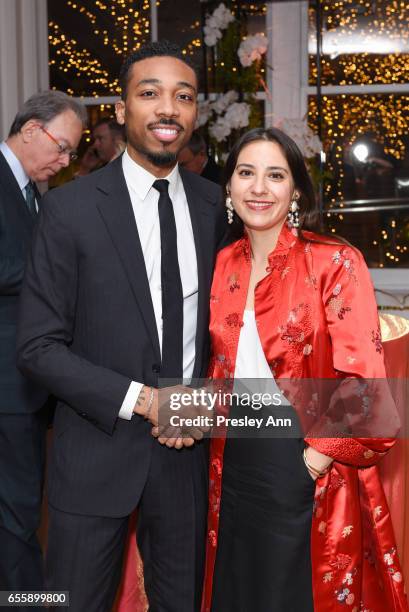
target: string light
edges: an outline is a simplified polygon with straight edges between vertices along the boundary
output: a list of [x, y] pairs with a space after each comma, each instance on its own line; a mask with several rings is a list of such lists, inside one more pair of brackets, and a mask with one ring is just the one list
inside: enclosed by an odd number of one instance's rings
[[[409, 29], [407, 25], [409, 21], [409, 3], [398, 0], [344, 0], [336, 2], [328, 0], [321, 0], [321, 6], [323, 10], [324, 51], [328, 50], [321, 60], [321, 81], [323, 85], [381, 84], [404, 83], [409, 81]], [[316, 84], [317, 72], [315, 56], [310, 55], [310, 85]], [[315, 3], [311, 3], [309, 11], [310, 31], [313, 32], [315, 27]], [[342, 55], [342, 47], [349, 47], [348, 52]], [[353, 52], [355, 46], [359, 46], [359, 52]]]
[[[332, 178], [324, 183], [324, 197], [328, 209], [345, 207], [342, 201], [345, 197], [344, 184], [345, 175], [344, 170], [345, 157], [356, 138], [369, 134], [373, 140], [381, 144], [386, 154], [397, 160], [402, 159], [405, 153], [405, 138], [409, 132], [409, 95], [347, 95], [343, 94], [334, 96], [322, 96], [322, 132], [324, 148], [327, 152], [332, 151], [332, 155], [327, 155], [327, 168]], [[381, 229], [374, 229], [372, 246], [376, 248], [377, 258], [384, 258], [387, 266], [402, 265], [407, 259], [409, 240], [409, 222], [403, 213], [399, 221], [394, 217], [387, 219], [391, 215], [386, 211], [379, 215]], [[327, 212], [327, 218], [332, 218], [328, 231], [342, 235], [345, 233], [344, 221], [351, 222], [351, 214], [347, 216], [338, 213], [334, 214]], [[311, 128], [317, 130], [317, 106], [315, 97], [309, 97], [309, 121]]]
[[[138, 2], [131, 0], [112, 0], [108, 3], [98, 0], [92, 3], [88, 3], [75, 0], [64, 0], [67, 13], [77, 13], [91, 29], [95, 39], [105, 47], [109, 47], [117, 61], [111, 67], [108, 62], [104, 63], [93, 50], [95, 46], [95, 41], [87, 48], [80, 46], [76, 39], [64, 31], [63, 23], [49, 22], [49, 33], [50, 69], [54, 71], [68, 83], [67, 91], [76, 95], [90, 95], [90, 89], [93, 96], [102, 95], [112, 95], [120, 92], [117, 75], [118, 67], [123, 59], [132, 50], [136, 50], [149, 38], [150, 30], [150, 5], [149, 0], [142, 0]], [[75, 93], [72, 86], [74, 82], [76, 88]], [[137, 10], [134, 5], [139, 5]]]

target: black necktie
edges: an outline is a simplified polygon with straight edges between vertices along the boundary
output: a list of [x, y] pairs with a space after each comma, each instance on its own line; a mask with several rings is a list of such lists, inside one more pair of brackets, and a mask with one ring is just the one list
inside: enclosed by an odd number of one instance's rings
[[177, 232], [172, 202], [169, 196], [168, 189], [168, 180], [161, 179], [154, 182], [153, 186], [159, 193], [158, 209], [159, 213], [161, 241], [161, 272], [162, 294], [162, 319], [163, 323], [162, 344], [162, 360], [161, 377], [182, 379], [183, 375], [183, 293], [179, 267], [177, 248]]
[[37, 215], [36, 200], [36, 193], [34, 185], [32, 181], [30, 180], [27, 184], [25, 188], [26, 196], [26, 203], [29, 211], [34, 218]]

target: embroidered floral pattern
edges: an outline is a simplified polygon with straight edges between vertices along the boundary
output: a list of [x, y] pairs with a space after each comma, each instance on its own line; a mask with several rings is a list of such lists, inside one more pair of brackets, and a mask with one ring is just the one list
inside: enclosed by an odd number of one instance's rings
[[291, 269], [290, 267], [285, 267], [282, 271], [280, 277], [282, 279], [283, 279], [287, 276]]
[[341, 570], [345, 569], [348, 567], [352, 560], [350, 556], [342, 553], [339, 553], [336, 557], [336, 558], [331, 561], [330, 560], [330, 565], [335, 568]]
[[214, 472], [219, 476], [221, 475], [222, 471], [222, 467], [221, 460], [218, 458], [212, 460], [211, 465]]
[[281, 339], [294, 347], [298, 344], [297, 350], [303, 351], [304, 347], [299, 345], [304, 343], [306, 334], [310, 332], [312, 328], [311, 321], [311, 316], [310, 305], [305, 303], [301, 303], [290, 311], [285, 325], [279, 326], [278, 331], [281, 335]]
[[273, 376], [276, 377], [278, 376], [279, 369], [282, 363], [282, 359], [281, 358], [277, 358], [277, 359], [272, 360], [269, 364], [270, 369]]
[[327, 488], [330, 490], [335, 490], [343, 486], [345, 486], [345, 480], [339, 474], [335, 473], [336, 474], [331, 475], [331, 481]]
[[216, 533], [214, 530], [210, 530], [208, 534], [209, 541], [212, 547], [216, 547], [217, 541]]
[[243, 322], [239, 314], [237, 313], [230, 313], [225, 319], [226, 324], [230, 327], [242, 327], [244, 323]]
[[308, 288], [315, 288], [317, 283], [316, 277], [314, 275], [310, 274], [309, 275], [305, 277], [305, 282]]
[[354, 601], [355, 597], [348, 587], [344, 587], [344, 588], [337, 589], [335, 592], [336, 598], [340, 603], [346, 603], [347, 605], [351, 605]]
[[246, 237], [238, 243], [238, 246], [242, 253], [246, 261], [249, 262], [251, 261], [251, 251], [249, 241]]
[[329, 309], [337, 315], [340, 320], [343, 320], [346, 313], [351, 312], [351, 308], [347, 306], [343, 306], [345, 301], [343, 297], [339, 296], [340, 297], [332, 296], [328, 301], [328, 305]]
[[342, 537], [345, 538], [351, 535], [353, 529], [353, 525], [348, 525], [344, 527], [342, 531]]
[[371, 332], [371, 340], [374, 345], [375, 345], [376, 351], [376, 352], [381, 353], [383, 352], [380, 329]]
[[236, 290], [240, 289], [239, 278], [239, 274], [235, 273], [234, 273], [228, 277], [229, 289], [229, 290], [232, 294]]
[[397, 553], [396, 548], [392, 548], [386, 553], [385, 553], [383, 558], [385, 563], [387, 567], [388, 572], [393, 580], [397, 583], [402, 582], [402, 575], [397, 566], [396, 565], [397, 559], [395, 559], [396, 553]]
[[313, 348], [311, 344], [305, 344], [303, 348], [303, 354], [306, 356], [310, 355], [312, 352]]
[[318, 529], [319, 533], [324, 534], [325, 534], [327, 525], [325, 521], [321, 521], [318, 526]]
[[349, 256], [349, 248], [342, 248], [341, 250], [337, 250], [332, 256], [332, 262], [337, 265], [342, 265], [348, 273], [348, 274], [356, 283], [357, 281], [355, 274], [354, 264], [352, 260]]
[[281, 273], [284, 271], [287, 260], [287, 255], [274, 255], [269, 258], [269, 268], [271, 271], [275, 270]]

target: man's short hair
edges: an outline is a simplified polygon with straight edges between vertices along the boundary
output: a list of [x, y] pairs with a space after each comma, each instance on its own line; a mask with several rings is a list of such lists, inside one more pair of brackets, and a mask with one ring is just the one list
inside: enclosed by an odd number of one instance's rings
[[126, 133], [125, 126], [119, 124], [115, 119], [107, 118], [102, 118], [91, 127], [93, 132], [94, 130], [102, 125], [107, 125], [112, 135], [113, 136], [119, 138], [125, 142], [126, 142]]
[[207, 154], [207, 145], [202, 135], [198, 131], [194, 131], [192, 134], [190, 139], [186, 145], [194, 156], [198, 155], [199, 153], [204, 152]]
[[85, 128], [87, 121], [87, 112], [85, 107], [82, 103], [63, 92], [59, 91], [50, 90], [37, 93], [27, 99], [17, 113], [9, 132], [9, 137], [15, 135], [21, 131], [21, 129], [27, 121], [34, 119], [45, 125], [57, 116], [66, 111], [70, 110], [74, 112]]
[[121, 96], [124, 101], [126, 99], [128, 82], [130, 78], [131, 69], [134, 64], [145, 59], [153, 57], [172, 57], [178, 59], [183, 62], [193, 70], [197, 79], [198, 77], [197, 71], [194, 65], [186, 56], [178, 45], [165, 40], [161, 41], [151, 42], [143, 45], [126, 58], [121, 68], [119, 76], [119, 82], [121, 89]]

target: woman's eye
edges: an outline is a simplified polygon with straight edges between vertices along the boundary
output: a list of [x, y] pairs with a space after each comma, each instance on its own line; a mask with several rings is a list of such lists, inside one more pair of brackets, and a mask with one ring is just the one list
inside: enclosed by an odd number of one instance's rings
[[284, 179], [284, 175], [281, 173], [273, 173], [269, 176], [275, 180], [280, 180]]
[[250, 170], [240, 170], [239, 172], [239, 176], [251, 176], [251, 174], [252, 174]]

